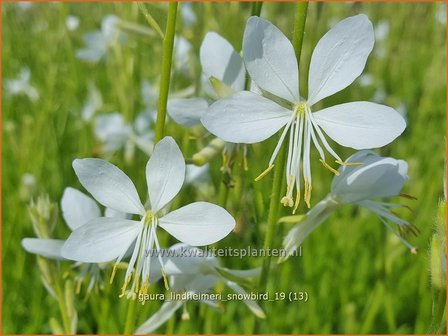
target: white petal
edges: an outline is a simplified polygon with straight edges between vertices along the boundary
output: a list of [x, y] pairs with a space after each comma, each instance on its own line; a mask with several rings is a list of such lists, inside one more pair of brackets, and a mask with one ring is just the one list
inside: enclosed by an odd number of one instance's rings
[[164, 267], [167, 275], [196, 275], [199, 273], [205, 273], [209, 270], [213, 270], [214, 267], [218, 266], [216, 260], [213, 256], [209, 256], [202, 250], [183, 243], [178, 243], [167, 249], [165, 255], [167, 256], [164, 260]]
[[286, 124], [291, 117], [292, 111], [284, 108], [268, 99], [248, 91], [241, 91], [230, 97], [219, 100], [210, 106], [207, 112], [201, 119], [202, 123], [209, 131], [225, 141], [236, 143], [254, 143], [259, 142], [268, 138], [277, 132], [280, 128]]
[[200, 60], [204, 74], [209, 78], [213, 76], [231, 87], [236, 91], [244, 90], [245, 78], [245, 70], [241, 56], [237, 53], [229, 42], [215, 32], [208, 32], [205, 37], [200, 48]]
[[[244, 302], [251, 311], [258, 317], [263, 319], [267, 317], [266, 316], [262, 309], [257, 303], [255, 300], [245, 299]], [[232, 281], [226, 281], [227, 286], [229, 286], [234, 292], [243, 296], [248, 295], [247, 291], [236, 283]]]
[[254, 16], [249, 18], [245, 30], [243, 40], [243, 55], [246, 67], [251, 77], [260, 88], [277, 96], [285, 99], [291, 102], [298, 102], [300, 98], [299, 95], [299, 83], [297, 59], [292, 44], [280, 30], [268, 21]]
[[101, 217], [91, 221], [72, 232], [62, 248], [62, 256], [68, 259], [83, 262], [98, 263], [111, 261], [125, 253], [136, 238], [143, 225], [142, 222], [120, 219]]
[[320, 127], [335, 141], [341, 145], [358, 149], [365, 149], [381, 147], [390, 143], [402, 133], [406, 127], [406, 123], [403, 117], [396, 111], [388, 106], [367, 102], [352, 102], [338, 105], [327, 108], [314, 113], [313, 116]]
[[172, 137], [165, 137], [155, 146], [154, 151], [147, 164], [146, 169], [146, 175], [148, 188], [152, 211], [156, 212], [162, 208], [175, 197], [181, 188], [185, 177], [185, 163], [184, 158], [178, 146]]
[[72, 231], [81, 226], [85, 224], [92, 219], [100, 217], [101, 215], [99, 207], [93, 199], [76, 189], [69, 187], [67, 187], [64, 191], [61, 202], [62, 215], [65, 221]]
[[407, 174], [407, 162], [390, 158], [386, 158], [371, 155], [364, 160], [362, 165], [358, 166], [350, 172], [334, 178], [332, 186], [332, 193], [339, 198], [342, 202], [349, 203], [357, 202], [370, 199], [384, 197], [390, 197], [398, 195], [408, 177]]
[[343, 89], [352, 83], [362, 72], [365, 66], [368, 56], [372, 50], [374, 42], [374, 34], [372, 25], [367, 16], [363, 14], [360, 14], [341, 21], [322, 37], [314, 49], [311, 60], [309, 74], [309, 94], [308, 103], [312, 105], [320, 100], [333, 94]]
[[211, 203], [203, 202], [195, 202], [172, 212], [159, 219], [159, 225], [180, 241], [193, 246], [200, 246], [214, 243], [226, 237], [233, 229], [235, 225], [235, 220], [226, 210], [221, 207]]
[[106, 208], [104, 213], [104, 217], [111, 217], [123, 219], [131, 219], [132, 217], [132, 215], [124, 213], [120, 211], [115, 210], [111, 208]]
[[26, 238], [22, 240], [22, 246], [27, 252], [39, 255], [49, 259], [64, 260], [61, 254], [61, 249], [64, 243], [64, 240], [48, 239], [30, 238]]
[[206, 100], [201, 98], [186, 98], [184, 99], [170, 99], [168, 102], [167, 111], [171, 118], [177, 123], [186, 127], [194, 126], [200, 124], [200, 119], [207, 109], [208, 108], [208, 104]]
[[84, 188], [90, 192], [98, 202], [107, 207], [123, 212], [133, 214], [139, 214], [143, 215], [145, 211], [134, 185], [127, 175], [122, 172], [119, 168], [101, 159], [87, 158], [89, 159], [74, 159], [73, 166], [75, 172]]
[[182, 307], [183, 301], [168, 301], [163, 303], [160, 309], [155, 313], [139, 327], [135, 330], [134, 334], [147, 334], [151, 333], [165, 323], [169, 319], [173, 316], [176, 311], [177, 310]]

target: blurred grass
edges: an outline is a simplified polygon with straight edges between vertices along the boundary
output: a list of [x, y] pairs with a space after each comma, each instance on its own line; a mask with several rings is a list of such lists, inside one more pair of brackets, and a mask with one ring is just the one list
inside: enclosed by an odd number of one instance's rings
[[[408, 126], [404, 134], [393, 143], [381, 149], [380, 153], [409, 161], [409, 180], [404, 191], [417, 197], [417, 201], [400, 201], [410, 205], [415, 212], [402, 214], [420, 229], [421, 234], [411, 242], [421, 250], [415, 257], [391, 235], [374, 215], [363, 210], [347, 207], [331, 218], [304, 242], [302, 258], [292, 258], [271, 273], [270, 292], [308, 291], [310, 299], [307, 303], [272, 302], [264, 305], [268, 316], [265, 321], [255, 320], [245, 306], [238, 302], [225, 302], [226, 311], [222, 315], [192, 302], [188, 304], [191, 321], [182, 321], [179, 315], [157, 331], [183, 333], [250, 333], [255, 322], [263, 333], [427, 333], [431, 317], [432, 301], [429, 268], [428, 249], [442, 187], [445, 140], [445, 25], [436, 20], [441, 3], [310, 3], [301, 66], [301, 87], [306, 86], [307, 70], [312, 49], [331, 24], [360, 11], [368, 15], [376, 28], [381, 21], [387, 21], [391, 29], [386, 40], [377, 42], [364, 71], [373, 77], [373, 85], [361, 86], [359, 80], [343, 91], [325, 100], [321, 106], [356, 100], [371, 100], [380, 88], [384, 93], [383, 103], [395, 107], [406, 106]], [[95, 83], [103, 95], [105, 107], [101, 112], [120, 111], [131, 121], [143, 105], [140, 95], [141, 80], [157, 84], [161, 60], [161, 41], [156, 37], [152, 40], [131, 36], [119, 51], [96, 65], [88, 64], [75, 58], [75, 50], [83, 47], [82, 34], [99, 27], [102, 18], [109, 12], [131, 22], [146, 23], [136, 4], [114, 3], [36, 3], [27, 9], [3, 1], [2, 78], [15, 78], [23, 66], [28, 66], [32, 74], [31, 82], [40, 92], [40, 99], [34, 103], [25, 97], [3, 95], [2, 135], [3, 139], [2, 217], [3, 307], [3, 333], [49, 333], [49, 317], [58, 316], [57, 306], [41, 284], [35, 256], [26, 253], [20, 245], [21, 238], [34, 236], [27, 212], [27, 202], [18, 195], [24, 173], [33, 173], [37, 182], [37, 193], [47, 193], [58, 203], [65, 186], [80, 187], [71, 167], [73, 158], [92, 156], [97, 145], [90, 126], [80, 122], [80, 111], [87, 95], [88, 82]], [[253, 176], [264, 169], [275, 143], [271, 141], [253, 146], [249, 151], [249, 173], [235, 167], [236, 187], [229, 192], [228, 208], [238, 218], [240, 230], [218, 245], [262, 247], [266, 213], [259, 219], [254, 213], [254, 197]], [[177, 31], [191, 41], [197, 55], [204, 34], [212, 29], [227, 38], [239, 49], [245, 21], [250, 12], [250, 4], [228, 3], [199, 3], [193, 5], [199, 20], [193, 28], [183, 29], [180, 21]], [[123, 331], [127, 302], [117, 298], [122, 274], [118, 274], [114, 284], [86, 302], [79, 297], [79, 333], [118, 333]], [[262, 13], [291, 38], [293, 28], [293, 3], [265, 3]], [[139, 152], [133, 163], [124, 163], [122, 153], [118, 153], [111, 159], [135, 181], [141, 196], [146, 192], [143, 168], [147, 158]], [[328, 192], [332, 176], [314, 160], [312, 200], [314, 204]], [[198, 149], [181, 127], [169, 123], [167, 132], [176, 138], [188, 156]], [[196, 56], [189, 75], [173, 74], [173, 89], [179, 89], [197, 81], [200, 69]], [[255, 258], [229, 259], [220, 260], [228, 267], [243, 268], [260, 266], [261, 261]], [[207, 201], [218, 202], [220, 156], [212, 164], [214, 190]], [[256, 185], [267, 208], [272, 177], [267, 177]], [[68, 13], [81, 19], [79, 30], [68, 31], [64, 23]], [[139, 310], [138, 321], [142, 322], [161, 305], [152, 303]], [[190, 203], [192, 188], [186, 188], [176, 200], [178, 204]], [[56, 237], [65, 238], [69, 232], [61, 219], [56, 231]], [[279, 245], [288, 227], [280, 227], [274, 244]], [[352, 154], [352, 149], [334, 148], [344, 159]], [[163, 27], [163, 4], [156, 11]]]

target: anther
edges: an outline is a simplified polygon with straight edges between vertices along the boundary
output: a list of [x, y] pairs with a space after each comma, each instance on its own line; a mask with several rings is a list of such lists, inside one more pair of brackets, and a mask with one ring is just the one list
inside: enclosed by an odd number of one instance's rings
[[257, 177], [256, 176], [255, 181], [259, 181], [260, 180], [264, 177], [274, 168], [274, 164], [271, 165]]

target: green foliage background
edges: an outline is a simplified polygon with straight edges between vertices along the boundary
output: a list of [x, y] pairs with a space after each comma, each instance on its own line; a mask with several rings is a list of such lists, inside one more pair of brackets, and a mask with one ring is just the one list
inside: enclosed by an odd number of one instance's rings
[[[355, 13], [366, 13], [376, 27], [383, 20], [390, 24], [388, 39], [376, 44], [365, 69], [374, 78], [371, 86], [361, 86], [359, 80], [343, 91], [325, 100], [320, 106], [359, 100], [371, 100], [377, 90], [385, 92], [383, 103], [395, 107], [406, 106], [408, 125], [404, 135], [378, 152], [408, 161], [410, 179], [403, 191], [417, 197], [418, 201], [396, 200], [412, 207], [414, 213], [402, 212], [403, 216], [421, 230], [420, 236], [408, 238], [419, 248], [419, 255], [412, 255], [381, 223], [372, 213], [348, 206], [332, 217], [304, 242], [302, 257], [292, 258], [271, 272], [269, 292], [308, 291], [308, 303], [273, 302], [265, 303], [266, 321], [256, 320], [241, 302], [226, 302], [224, 314], [192, 302], [188, 304], [191, 321], [182, 321], [179, 313], [157, 332], [196, 333], [250, 333], [255, 323], [260, 333], [428, 333], [433, 305], [428, 250], [442, 188], [445, 141], [445, 25], [435, 18], [443, 8], [441, 3], [313, 3], [309, 6], [301, 68], [301, 86], [305, 87], [311, 51], [320, 37], [336, 22]], [[136, 3], [36, 3], [24, 11], [15, 4], [2, 2], [2, 78], [15, 78], [24, 64], [31, 69], [31, 82], [40, 92], [40, 99], [34, 103], [25, 97], [3, 94], [2, 107], [2, 266], [3, 333], [50, 333], [49, 317], [59, 317], [57, 306], [41, 283], [35, 256], [25, 252], [20, 244], [22, 238], [35, 236], [26, 210], [29, 199], [20, 198], [21, 178], [26, 173], [34, 174], [37, 182], [36, 194], [47, 193], [53, 201], [58, 202], [66, 185], [81, 188], [70, 165], [74, 158], [93, 156], [98, 146], [92, 132], [92, 126], [81, 121], [80, 112], [87, 95], [89, 83], [94, 83], [102, 93], [105, 106], [101, 112], [121, 111], [131, 121], [143, 105], [140, 90], [142, 79], [158, 84], [161, 60], [161, 39], [129, 35], [126, 44], [97, 64], [88, 64], [75, 58], [75, 50], [83, 47], [83, 33], [99, 28], [102, 18], [110, 13], [128, 21], [148, 26]], [[238, 219], [238, 231], [220, 242], [219, 246], [262, 247], [272, 175], [253, 185], [253, 178], [265, 168], [275, 142], [271, 140], [249, 148], [249, 171], [245, 172], [237, 164], [234, 170], [236, 185], [229, 193], [227, 208]], [[250, 3], [198, 3], [193, 5], [199, 21], [191, 28], [184, 28], [180, 19], [176, 30], [193, 44], [195, 56], [191, 60], [189, 74], [173, 73], [172, 91], [198, 82], [200, 74], [198, 51], [205, 32], [213, 30], [224, 36], [239, 50], [245, 22], [250, 13]], [[82, 294], [77, 299], [79, 333], [121, 333], [123, 329], [128, 302], [117, 298], [123, 274], [119, 273], [113, 285], [106, 284], [105, 290], [85, 300]], [[268, 18], [288, 36], [292, 37], [294, 3], [264, 3], [262, 16]], [[186, 187], [176, 200], [176, 206], [190, 202], [193, 196], [217, 203], [221, 177], [221, 156], [212, 160], [212, 190], [206, 193]], [[111, 159], [132, 178], [142, 196], [145, 192], [144, 165], [148, 158], [137, 151], [133, 163], [124, 163], [122, 151]], [[192, 140], [188, 132], [170, 121], [166, 131], [180, 143], [186, 157], [190, 156], [211, 138]], [[313, 205], [328, 193], [332, 176], [315, 158], [313, 170]], [[261, 263], [259, 258], [232, 259], [221, 259], [223, 265], [234, 268], [258, 267]], [[138, 309], [138, 325], [159, 308], [160, 303], [154, 302]], [[163, 27], [166, 4], [146, 5]], [[81, 20], [79, 29], [71, 32], [66, 29], [65, 21], [68, 14], [77, 15]], [[65, 239], [69, 232], [61, 217], [54, 236]], [[279, 225], [275, 245], [279, 246], [288, 226]], [[354, 150], [336, 147], [342, 158], [347, 158]], [[67, 262], [59, 265], [64, 271], [73, 272]], [[254, 199], [261, 200], [255, 213]], [[175, 241], [163, 236], [166, 245]], [[162, 287], [154, 285], [153, 292], [161, 291]]]

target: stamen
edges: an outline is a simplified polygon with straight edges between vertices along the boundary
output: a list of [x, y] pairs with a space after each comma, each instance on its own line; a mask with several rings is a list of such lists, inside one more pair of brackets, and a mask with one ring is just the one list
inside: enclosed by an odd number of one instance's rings
[[295, 204], [294, 205], [293, 214], [295, 214], [298, 207], [300, 203], [301, 195], [300, 189], [299, 191], [298, 189], [296, 196]]
[[268, 174], [269, 174], [270, 171], [274, 168], [274, 164], [271, 164], [270, 166], [257, 177], [256, 176], [255, 181], [259, 181], [260, 180]]
[[281, 146], [282, 145], [288, 131], [296, 115], [292, 114], [291, 118], [286, 125], [282, 133], [276, 146], [269, 162], [269, 166], [272, 165], [276, 158], [276, 156], [277, 156]]
[[310, 202], [312, 187], [311, 185], [305, 177], [304, 195], [304, 199], [306, 204], [307, 204], [308, 208], [310, 208]]
[[323, 165], [323, 166], [329, 170], [337, 176], [341, 175], [339, 173], [339, 172], [328, 164], [322, 159], [320, 159], [320, 161]]
[[161, 271], [164, 283], [165, 288], [168, 292], [170, 289], [167, 276], [165, 272], [164, 268], [162, 268]]
[[283, 205], [284, 206], [293, 207], [294, 203], [293, 199], [292, 198], [288, 196], [284, 196], [281, 200], [281, 202]]
[[118, 264], [114, 264], [112, 272], [110, 279], [110, 283], [111, 285], [113, 281], [116, 274], [116, 267], [117, 269], [116, 265]]
[[335, 162], [340, 165], [345, 166], [360, 166], [364, 164], [361, 162], [348, 162], [344, 161], [346, 162], [340, 160], [336, 160]]
[[245, 145], [243, 145], [243, 168], [246, 172], [248, 170], [248, 166], [247, 153], [247, 146]]

